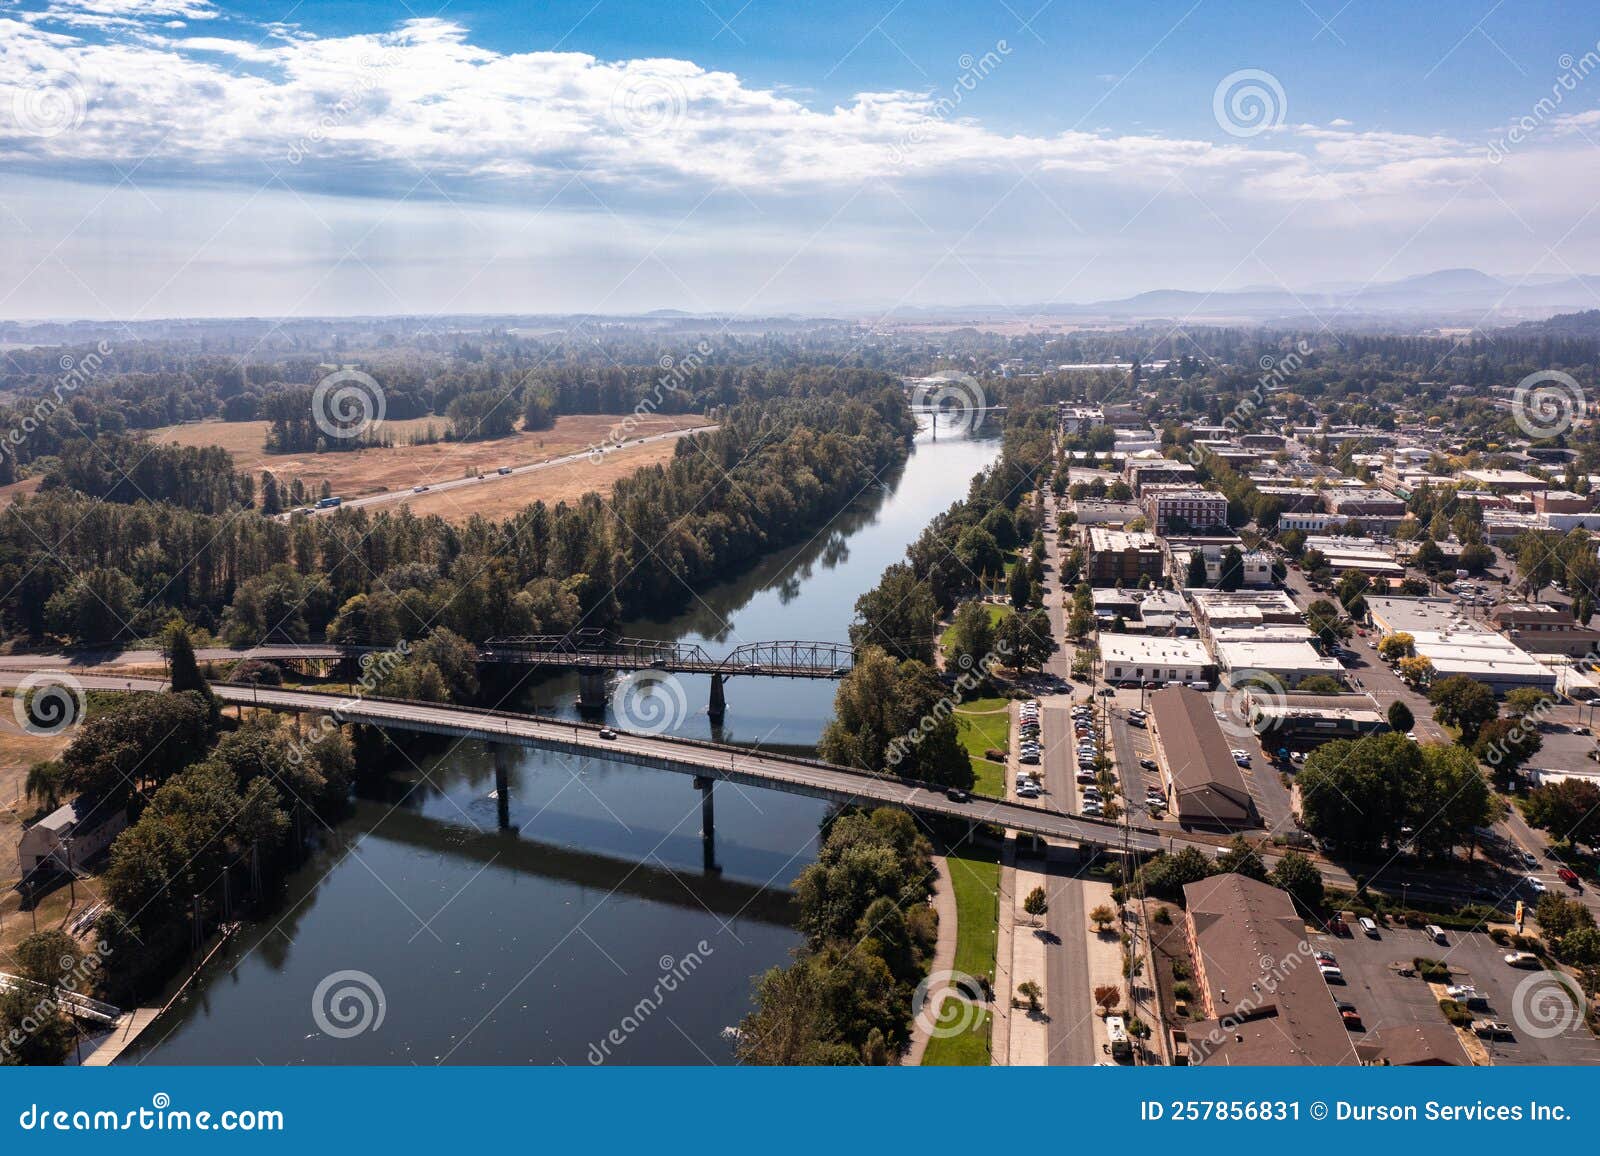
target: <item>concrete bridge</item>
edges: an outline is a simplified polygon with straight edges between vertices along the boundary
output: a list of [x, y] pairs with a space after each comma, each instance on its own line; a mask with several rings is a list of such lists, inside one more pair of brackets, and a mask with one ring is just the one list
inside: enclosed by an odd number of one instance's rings
[[[509, 804], [509, 748], [519, 746], [603, 759], [691, 776], [702, 795], [702, 832], [706, 869], [715, 871], [713, 789], [718, 781], [797, 794], [841, 804], [898, 806], [927, 816], [998, 825], [1023, 833], [1116, 851], [1125, 848], [1146, 854], [1187, 844], [1214, 851], [1215, 842], [1192, 840], [1143, 827], [1122, 825], [977, 795], [965, 800], [949, 799], [942, 788], [811, 759], [685, 738], [620, 732], [592, 724], [489, 709], [376, 698], [352, 698], [324, 692], [214, 683], [212, 689], [224, 703], [327, 717], [337, 723], [351, 723], [486, 742], [496, 751], [496, 777], [502, 811]], [[87, 674], [74, 676], [87, 689], [166, 692], [165, 681]], [[0, 670], [0, 687], [16, 685], [25, 674]]]

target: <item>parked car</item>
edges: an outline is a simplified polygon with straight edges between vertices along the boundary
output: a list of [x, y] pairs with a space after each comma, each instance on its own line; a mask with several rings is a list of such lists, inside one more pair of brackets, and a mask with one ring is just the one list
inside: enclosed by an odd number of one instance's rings
[[1155, 771], [1159, 769], [1158, 765], [1155, 760], [1149, 758], [1139, 759], [1139, 766], [1144, 769], [1150, 771]]
[[1511, 1026], [1501, 1021], [1489, 1020], [1474, 1020], [1471, 1024], [1471, 1031], [1480, 1038], [1496, 1040], [1506, 1040], [1515, 1039]]
[[1523, 951], [1509, 952], [1503, 957], [1506, 964], [1512, 967], [1526, 969], [1534, 969], [1541, 966], [1538, 956], [1531, 952]]
[[1377, 924], [1369, 917], [1360, 917], [1359, 924], [1363, 932], [1367, 937], [1376, 939], [1380, 938], [1380, 933]]
[[1320, 966], [1319, 971], [1325, 981], [1331, 984], [1336, 984], [1343, 985], [1345, 981], [1341, 970], [1335, 966]]

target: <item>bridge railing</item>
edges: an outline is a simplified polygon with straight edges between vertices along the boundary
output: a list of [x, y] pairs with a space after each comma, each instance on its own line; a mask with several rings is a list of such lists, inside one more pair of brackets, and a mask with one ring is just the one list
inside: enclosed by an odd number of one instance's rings
[[[220, 682], [212, 684], [252, 692], [308, 695], [339, 703], [358, 705], [363, 701], [447, 711], [560, 727], [576, 731], [588, 731], [600, 742], [599, 731], [610, 728], [598, 723], [482, 707], [465, 707], [455, 704], [373, 695], [348, 696], [319, 691], [257, 686], [251, 683]], [[770, 754], [757, 750], [688, 737], [655, 735], [648, 737], [732, 757], [742, 754], [777, 759], [822, 770], [855, 776], [884, 784], [940, 792], [946, 789], [944, 785], [833, 763], [823, 760], [788, 754]], [[1121, 824], [1092, 816], [1062, 815], [1075, 821], [1120, 833], [1123, 829]], [[1160, 837], [1169, 833], [1130, 824], [1128, 829], [1136, 833]], [[1021, 806], [1006, 799], [996, 801], [1010, 807]]]

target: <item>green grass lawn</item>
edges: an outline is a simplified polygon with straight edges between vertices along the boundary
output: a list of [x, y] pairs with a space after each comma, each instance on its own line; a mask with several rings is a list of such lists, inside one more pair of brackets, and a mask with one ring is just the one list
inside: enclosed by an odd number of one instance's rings
[[984, 757], [984, 750], [991, 748], [1006, 751], [1009, 740], [1009, 714], [1006, 710], [1009, 700], [997, 697], [968, 700], [955, 709], [954, 716], [960, 741], [971, 757], [976, 781], [973, 788], [976, 793], [1003, 798], [1005, 767], [1003, 763], [990, 761]]
[[[957, 941], [953, 969], [969, 975], [994, 977], [996, 966], [999, 864], [993, 852], [971, 848], [964, 853], [948, 855], [947, 860], [957, 911]], [[987, 1066], [990, 1062], [990, 1015], [984, 1013], [967, 1031], [957, 1036], [931, 1039], [922, 1061], [925, 1066]], [[950, 1009], [952, 1019], [960, 1014], [957, 1009]]]
[[1000, 867], [994, 853], [976, 848], [947, 857], [958, 912], [957, 941], [953, 970], [976, 976], [995, 976], [998, 911], [998, 886]]
[[[983, 603], [988, 614], [991, 626], [996, 625], [1003, 618], [1012, 613], [1012, 609], [1008, 604], [990, 603]], [[940, 637], [940, 647], [941, 653], [948, 649], [953, 628], [953, 623], [944, 629]]]
[[[981, 1012], [974, 1023], [963, 1033], [949, 1037], [936, 1037], [930, 1040], [922, 1059], [922, 1066], [990, 1066], [992, 1062], [990, 1045], [991, 1017], [988, 1012]], [[941, 1023], [947, 1015], [953, 1020], [963, 1012], [959, 1009], [941, 1009]], [[946, 1007], [955, 998], [946, 996]]]

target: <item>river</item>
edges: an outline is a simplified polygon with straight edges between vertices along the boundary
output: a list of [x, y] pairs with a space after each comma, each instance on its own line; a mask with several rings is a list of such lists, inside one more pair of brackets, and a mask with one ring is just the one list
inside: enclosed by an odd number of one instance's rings
[[[120, 1062], [175, 1064], [690, 1064], [730, 1062], [733, 1049], [722, 1032], [749, 1011], [752, 976], [786, 963], [802, 939], [793, 927], [787, 886], [814, 857], [823, 802], [723, 783], [715, 789], [717, 874], [703, 872], [699, 792], [681, 775], [530, 750], [517, 752], [510, 780], [509, 829], [499, 829], [492, 757], [482, 744], [463, 743], [414, 763], [398, 755], [387, 797], [361, 797], [351, 817], [321, 835], [270, 917], [246, 928]], [[718, 655], [744, 642], [786, 639], [845, 641], [855, 601], [998, 452], [998, 438], [971, 438], [942, 425], [935, 441], [924, 428], [908, 461], [812, 539], [763, 559], [743, 576], [697, 593], [684, 613], [668, 621], [630, 623], [626, 634], [701, 643]], [[728, 714], [716, 738], [809, 751], [831, 713], [834, 682], [753, 677], [728, 680]], [[675, 734], [712, 738], [706, 677], [683, 677], [644, 696], [671, 713]], [[575, 678], [545, 678], [518, 694], [517, 706], [565, 716], [574, 713]]]

